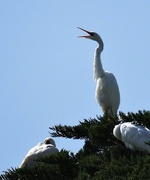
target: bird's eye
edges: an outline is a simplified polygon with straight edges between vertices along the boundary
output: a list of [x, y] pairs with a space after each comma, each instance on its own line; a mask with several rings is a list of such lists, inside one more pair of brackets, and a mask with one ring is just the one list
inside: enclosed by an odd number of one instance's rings
[[44, 143], [46, 144], [50, 144], [50, 141], [48, 140]]

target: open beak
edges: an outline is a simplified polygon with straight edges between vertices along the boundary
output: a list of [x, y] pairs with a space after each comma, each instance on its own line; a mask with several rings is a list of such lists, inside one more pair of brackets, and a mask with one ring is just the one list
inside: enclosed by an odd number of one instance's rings
[[90, 38], [92, 36], [91, 32], [88, 31], [82, 28], [78, 27], [76, 27], [83, 31], [89, 34], [88, 36], [77, 36], [80, 38]]

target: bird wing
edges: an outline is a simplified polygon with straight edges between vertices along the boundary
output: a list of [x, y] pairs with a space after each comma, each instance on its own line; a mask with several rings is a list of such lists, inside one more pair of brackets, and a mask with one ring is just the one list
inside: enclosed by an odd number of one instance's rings
[[146, 142], [150, 142], [150, 130], [142, 126], [137, 126], [130, 123], [123, 123], [120, 130], [122, 135], [122, 141], [127, 145], [125, 146], [129, 146], [130, 148], [135, 150], [146, 151], [150, 152], [150, 145], [146, 144]]
[[116, 116], [117, 112], [120, 102], [120, 96], [119, 89], [115, 76], [111, 73], [107, 72], [106, 71], [101, 79], [100, 77], [97, 81], [96, 95], [97, 101], [98, 99], [100, 100], [99, 104], [103, 107], [107, 109], [106, 110], [110, 108], [114, 116], [115, 114]]
[[20, 167], [21, 168], [25, 167], [26, 165], [29, 166], [33, 166], [36, 162], [35, 160], [41, 157], [47, 156], [54, 153], [58, 152], [58, 149], [54, 146], [50, 144], [46, 144], [40, 143], [38, 145], [29, 150], [29, 151], [24, 159], [21, 164]]
[[112, 92], [111, 97], [116, 100], [117, 98], [117, 102], [115, 103], [119, 103], [120, 101], [120, 96], [119, 89], [116, 78], [115, 77], [112, 73], [106, 72], [106, 79], [108, 86], [109, 90], [108, 90], [111, 94]]

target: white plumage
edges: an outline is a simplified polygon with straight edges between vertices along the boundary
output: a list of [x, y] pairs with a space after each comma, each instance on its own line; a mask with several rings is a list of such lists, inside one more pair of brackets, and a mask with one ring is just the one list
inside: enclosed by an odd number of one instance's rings
[[114, 127], [113, 132], [114, 136], [120, 140], [125, 143], [126, 147], [132, 149], [130, 150], [146, 151], [150, 153], [150, 145], [147, 144], [145, 144], [150, 142], [150, 130], [144, 126], [138, 125], [133, 124], [133, 122], [124, 122], [126, 123], [119, 124]]
[[95, 94], [97, 101], [102, 108], [103, 112], [113, 117], [114, 117], [117, 115], [117, 111], [119, 107], [120, 101], [120, 94], [118, 85], [115, 77], [112, 73], [105, 71], [104, 70], [102, 66], [100, 55], [103, 50], [104, 46], [103, 42], [101, 38], [98, 34], [94, 32], [90, 32], [81, 28], [78, 28], [89, 34], [91, 36], [78, 36], [81, 37], [87, 38], [97, 42], [99, 46], [96, 49], [94, 55], [94, 64], [93, 62], [94, 70], [94, 80], [97, 82]]
[[21, 168], [22, 168], [26, 166], [31, 167], [35, 166], [38, 163], [35, 161], [41, 157], [47, 156], [51, 154], [57, 153], [58, 152], [58, 148], [57, 150], [55, 142], [52, 138], [47, 138], [43, 141], [45, 142], [38, 143], [36, 146], [29, 150], [29, 151], [26, 156], [23, 160], [20, 166], [18, 167]]

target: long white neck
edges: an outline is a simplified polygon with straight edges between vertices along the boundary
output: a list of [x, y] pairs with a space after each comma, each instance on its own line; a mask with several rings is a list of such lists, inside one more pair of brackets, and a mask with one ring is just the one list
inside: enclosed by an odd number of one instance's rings
[[93, 66], [94, 68], [94, 80], [97, 81], [97, 79], [102, 77], [104, 73], [104, 72], [101, 61], [101, 55], [102, 49], [100, 47], [99, 45], [99, 47], [95, 49], [94, 58]]

